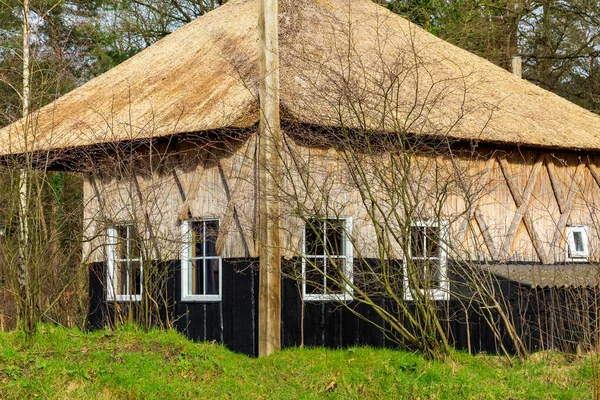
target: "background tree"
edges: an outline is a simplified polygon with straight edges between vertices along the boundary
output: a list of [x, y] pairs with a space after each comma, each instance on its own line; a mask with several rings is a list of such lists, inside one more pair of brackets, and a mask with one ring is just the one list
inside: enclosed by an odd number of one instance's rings
[[[94, 77], [117, 65], [186, 23], [224, 3], [226, 0], [125, 1], [121, 0], [35, 0], [25, 3], [21, 0], [0, 0], [0, 128], [40, 108]], [[52, 308], [59, 305], [63, 293], [85, 293], [85, 290], [74, 290], [73, 285], [82, 284], [82, 271], [79, 267], [81, 255], [81, 177], [64, 172], [34, 171], [34, 159], [28, 155], [23, 159], [15, 160], [6, 171], [2, 171], [8, 194], [0, 200], [2, 222], [9, 227], [5, 252], [4, 279], [0, 284], [0, 293], [7, 298], [0, 311], [3, 328], [16, 325], [15, 315], [21, 315], [31, 331], [37, 320], [49, 318], [50, 310], [56, 315], [51, 319], [71, 323], [75, 321], [72, 312], [60, 316]], [[31, 243], [25, 252], [16, 252], [14, 239], [28, 230], [32, 231]], [[19, 281], [28, 284], [24, 287], [17, 285], [17, 264], [27, 273]], [[20, 214], [27, 223], [13, 230], [14, 221]], [[45, 170], [52, 160], [48, 158], [35, 167]], [[77, 298], [75, 302], [80, 309], [85, 307], [83, 298]], [[25, 202], [16, 202], [21, 188]], [[19, 180], [13, 169], [26, 172]], [[14, 305], [19, 305], [20, 312], [15, 314]], [[86, 315], [80, 311], [74, 315]]]
[[524, 64], [523, 77], [578, 104], [595, 112], [599, 111], [600, 82], [597, 75], [599, 50], [600, 3], [596, 0], [575, 0], [566, 2], [555, 0], [455, 0], [448, 1], [435, 0], [390, 0], [387, 4], [389, 9], [402, 15], [441, 38], [483, 57], [508, 70], [512, 56], [522, 55]]
[[524, 59], [524, 74], [527, 79], [576, 103], [595, 112], [600, 112], [600, 78], [598, 74], [600, 47], [600, 2], [596, 0], [576, 0], [565, 2], [544, 0], [536, 3], [529, 13], [522, 19], [520, 31], [520, 51]]
[[34, 144], [35, 138], [34, 110], [63, 91], [63, 77], [68, 75], [59, 54], [52, 51], [52, 39], [59, 36], [49, 34], [47, 30], [56, 25], [52, 20], [52, 13], [61, 6], [62, 2], [32, 3], [26, 0], [22, 2], [2, 3], [2, 18], [7, 20], [11, 29], [2, 31], [3, 43], [0, 62], [7, 72], [2, 78], [2, 86], [6, 96], [3, 112], [4, 123], [23, 116], [25, 152], [13, 160], [5, 160], [6, 167], [2, 172], [3, 184], [7, 189], [0, 200], [2, 224], [6, 227], [6, 239], [2, 241], [5, 280], [2, 290], [4, 295], [8, 292], [16, 306], [15, 325], [19, 325], [27, 332], [32, 332], [37, 321], [48, 313], [57, 303], [69, 285], [81, 275], [75, 272], [63, 275], [58, 272], [79, 265], [79, 257], [71, 258], [73, 254], [80, 253], [78, 242], [77, 201], [71, 205], [63, 196], [66, 188], [68, 199], [79, 199], [78, 179], [74, 176], [66, 177], [61, 173], [47, 173], [46, 168], [52, 163], [48, 155], [41, 155], [41, 160], [27, 150]]
[[134, 53], [153, 44], [176, 29], [188, 23], [221, 5], [227, 2], [226, 0], [108, 0], [111, 4], [107, 4], [103, 28], [108, 32], [107, 38], [111, 39], [111, 43], [104, 43], [110, 47], [114, 46], [109, 52], [111, 53], [119, 49], [123, 44], [127, 43], [128, 51], [123, 54]]

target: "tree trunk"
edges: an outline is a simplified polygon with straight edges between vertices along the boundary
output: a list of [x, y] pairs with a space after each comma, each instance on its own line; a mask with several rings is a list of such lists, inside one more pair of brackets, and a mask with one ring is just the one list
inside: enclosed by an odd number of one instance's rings
[[20, 258], [18, 265], [17, 277], [19, 289], [19, 298], [18, 300], [22, 326], [29, 333], [33, 328], [33, 313], [32, 294], [29, 286], [30, 280], [28, 264], [29, 264], [29, 256], [28, 252], [29, 242], [27, 214], [28, 206], [28, 173], [27, 169], [28, 161], [29, 134], [30, 94], [30, 38], [29, 9], [29, 0], [23, 0], [23, 77], [22, 100], [22, 117], [24, 120], [24, 127], [23, 138], [25, 158], [24, 165], [21, 166], [19, 184], [19, 193], [20, 207], [19, 212], [20, 244], [19, 246]]

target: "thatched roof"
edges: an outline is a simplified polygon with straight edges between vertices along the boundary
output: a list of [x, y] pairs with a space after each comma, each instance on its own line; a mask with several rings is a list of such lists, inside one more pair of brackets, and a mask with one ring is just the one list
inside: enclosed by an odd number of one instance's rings
[[[455, 139], [558, 148], [600, 150], [600, 117], [512, 75], [487, 61], [443, 41], [368, 0], [280, 0], [281, 91], [282, 119], [294, 122], [323, 126], [348, 126], [376, 131], [404, 131], [416, 135], [445, 135]], [[28, 141], [37, 150], [75, 147], [232, 127], [248, 127], [258, 123], [258, 36], [257, 27], [259, 0], [231, 0], [227, 4], [188, 24], [132, 58], [45, 107], [34, 115]], [[24, 151], [22, 121], [0, 130], [0, 154], [17, 153]]]

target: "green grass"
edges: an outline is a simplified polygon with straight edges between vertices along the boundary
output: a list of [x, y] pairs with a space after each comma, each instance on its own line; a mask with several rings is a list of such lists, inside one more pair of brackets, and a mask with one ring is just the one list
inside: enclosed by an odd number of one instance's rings
[[42, 325], [39, 329], [32, 344], [27, 344], [21, 333], [0, 333], [0, 399], [45, 398], [86, 399], [92, 398], [109, 399], [163, 398], [167, 399], [228, 398], [243, 399], [266, 398], [294, 399], [299, 398], [356, 398], [365, 399], [388, 398], [413, 399], [572, 399], [592, 398], [593, 372], [592, 357], [571, 357], [549, 352], [535, 354], [528, 360], [511, 367], [500, 357], [480, 355], [474, 357], [457, 351], [443, 362], [425, 360], [414, 353], [372, 348], [353, 348], [344, 350], [308, 349], [288, 349], [265, 358], [253, 359], [229, 351], [220, 345], [192, 342], [173, 331], [154, 331], [145, 333], [133, 327], [89, 333]]

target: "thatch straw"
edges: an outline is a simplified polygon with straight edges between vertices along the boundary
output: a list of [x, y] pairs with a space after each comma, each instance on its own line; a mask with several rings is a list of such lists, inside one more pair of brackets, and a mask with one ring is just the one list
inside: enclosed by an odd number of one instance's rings
[[[600, 117], [553, 94], [516, 77], [483, 59], [442, 41], [369, 0], [282, 0], [280, 7], [281, 88], [282, 118], [302, 123], [325, 126], [348, 126], [376, 131], [398, 131], [418, 135], [443, 135], [462, 140], [558, 148], [600, 150]], [[231, 0], [225, 5], [187, 25], [117, 67], [68, 94], [36, 113], [28, 137], [29, 149], [56, 149], [209, 130], [219, 128], [252, 126], [258, 122], [258, 0]], [[0, 130], [0, 154], [17, 153], [24, 150], [22, 121]]]

